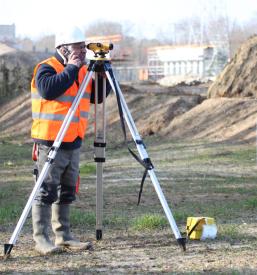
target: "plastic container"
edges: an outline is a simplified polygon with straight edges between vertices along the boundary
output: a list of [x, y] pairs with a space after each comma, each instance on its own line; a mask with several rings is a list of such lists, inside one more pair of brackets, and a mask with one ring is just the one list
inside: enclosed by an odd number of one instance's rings
[[196, 240], [215, 239], [217, 235], [217, 227], [215, 223], [215, 219], [210, 217], [188, 217], [187, 219], [186, 232], [189, 239]]

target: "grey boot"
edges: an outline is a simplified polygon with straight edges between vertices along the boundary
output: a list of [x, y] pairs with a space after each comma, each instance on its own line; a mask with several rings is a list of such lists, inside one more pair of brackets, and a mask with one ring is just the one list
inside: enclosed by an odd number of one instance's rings
[[55, 246], [50, 240], [48, 234], [48, 229], [50, 224], [51, 206], [52, 205], [39, 205], [33, 204], [32, 209], [32, 214], [33, 236], [34, 240], [36, 243], [35, 248], [40, 254], [45, 255], [50, 254], [57, 253], [61, 251], [61, 249]]
[[71, 234], [70, 227], [70, 205], [68, 204], [53, 204], [52, 207], [52, 227], [56, 237], [55, 244], [56, 246], [60, 247], [64, 247], [73, 250], [90, 250], [93, 248], [91, 243], [89, 242], [79, 242], [81, 241], [75, 239]]

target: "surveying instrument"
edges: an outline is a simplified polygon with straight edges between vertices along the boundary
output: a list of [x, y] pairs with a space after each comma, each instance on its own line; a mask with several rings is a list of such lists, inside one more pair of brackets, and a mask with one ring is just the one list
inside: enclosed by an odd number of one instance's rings
[[98, 105], [98, 80], [99, 74], [105, 74], [116, 96], [122, 129], [125, 141], [127, 145], [125, 121], [138, 151], [139, 156], [128, 147], [129, 151], [133, 156], [145, 169], [140, 188], [138, 203], [139, 204], [145, 178], [147, 174], [149, 175], [172, 230], [177, 241], [184, 251], [186, 250], [186, 238], [182, 237], [161, 188], [154, 171], [154, 167], [148, 155], [145, 145], [138, 132], [123, 95], [112, 69], [109, 58], [106, 56], [113, 48], [113, 44], [89, 43], [86, 47], [94, 53], [94, 57], [90, 60], [87, 73], [83, 80], [76, 96], [63, 122], [55, 140], [49, 151], [47, 159], [38, 178], [22, 213], [8, 244], [4, 244], [4, 253], [6, 258], [9, 256], [18, 238], [20, 232], [32, 207], [32, 204], [54, 160], [75, 113], [87, 87], [94, 74], [95, 78], [95, 118], [94, 125], [95, 131], [94, 150], [95, 154], [94, 158], [96, 163], [96, 240], [102, 239], [103, 217], [103, 164], [105, 161], [106, 135], [106, 106], [105, 102], [106, 96], [106, 78], [103, 76], [103, 102]]

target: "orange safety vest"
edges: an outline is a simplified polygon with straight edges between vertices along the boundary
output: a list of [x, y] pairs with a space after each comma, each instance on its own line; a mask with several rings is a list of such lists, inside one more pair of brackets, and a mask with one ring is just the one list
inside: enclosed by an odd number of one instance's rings
[[[47, 100], [41, 97], [35, 84], [35, 78], [38, 68], [42, 64], [47, 64], [54, 68], [57, 73], [61, 73], [64, 69], [64, 67], [55, 57], [51, 57], [43, 61], [35, 67], [31, 84], [32, 115], [33, 122], [31, 130], [31, 137], [37, 139], [52, 141], [56, 139], [58, 133], [64, 119], [74, 100], [79, 88], [75, 80], [73, 84], [64, 94], [53, 100]], [[83, 139], [87, 128], [90, 105], [90, 98], [92, 87], [92, 81], [91, 79], [82, 98], [63, 140], [63, 142], [72, 142], [78, 137]], [[86, 74], [87, 70], [86, 66], [83, 66], [79, 71], [78, 80], [80, 86]]]

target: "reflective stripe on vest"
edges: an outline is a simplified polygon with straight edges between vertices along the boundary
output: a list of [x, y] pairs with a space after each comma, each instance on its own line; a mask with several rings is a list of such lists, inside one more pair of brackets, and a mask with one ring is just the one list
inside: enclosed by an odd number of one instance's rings
[[[31, 84], [32, 115], [33, 122], [31, 130], [31, 137], [37, 139], [50, 140], [54, 141], [56, 137], [64, 119], [70, 108], [78, 92], [78, 85], [74, 82], [73, 84], [64, 94], [53, 100], [47, 100], [41, 97], [37, 90], [35, 82], [35, 78], [38, 68], [42, 64], [47, 64], [54, 68], [57, 74], [62, 72], [65, 68], [54, 56], [38, 64], [35, 68]], [[87, 127], [90, 107], [90, 100], [92, 84], [92, 80], [90, 80], [77, 109], [72, 120], [63, 140], [65, 142], [73, 142], [78, 136], [83, 139]], [[88, 69], [84, 66], [79, 70], [78, 81], [80, 86]]]
[[[70, 102], [72, 103], [75, 98], [75, 96], [71, 96], [64, 95], [60, 96], [54, 100], [61, 102]], [[31, 95], [31, 99], [44, 99], [37, 93], [32, 93]], [[82, 98], [87, 99], [91, 98], [89, 97], [91, 96], [87, 93], [84, 93]]]
[[[63, 121], [65, 119], [65, 115], [55, 114], [39, 113], [32, 112], [32, 118], [35, 119], [54, 120], [52, 121]], [[84, 118], [87, 119], [88, 117], [88, 113], [86, 112], [80, 112], [80, 117]], [[79, 117], [73, 117], [71, 121], [72, 122], [79, 122]]]

